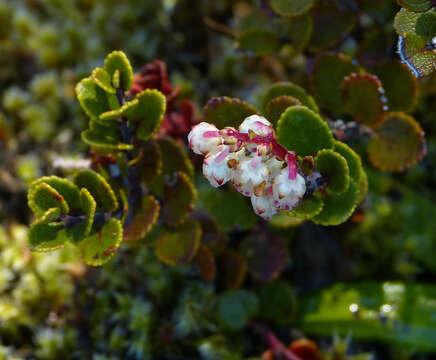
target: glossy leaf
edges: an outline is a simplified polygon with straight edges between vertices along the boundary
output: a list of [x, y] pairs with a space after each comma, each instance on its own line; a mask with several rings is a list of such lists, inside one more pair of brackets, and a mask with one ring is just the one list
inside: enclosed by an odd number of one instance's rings
[[346, 159], [338, 153], [332, 150], [328, 149], [323, 150], [319, 151], [315, 159], [315, 165], [317, 169], [323, 176], [327, 182], [327, 187], [328, 191], [338, 194], [345, 192], [348, 188], [350, 180], [349, 172], [349, 168]]
[[431, 74], [436, 68], [436, 53], [430, 48], [423, 38], [415, 34], [408, 34], [403, 37], [400, 35], [398, 43], [398, 51], [402, 60], [409, 68], [416, 78], [420, 78]]
[[259, 302], [257, 297], [251, 292], [244, 290], [236, 290], [234, 291], [230, 291], [225, 293], [220, 297], [218, 305], [218, 317], [221, 324], [226, 329], [235, 331], [243, 329], [252, 318], [258, 313], [259, 307]]
[[352, 149], [346, 144], [339, 141], [334, 141], [334, 151], [338, 153], [346, 159], [349, 170], [350, 177], [354, 180], [356, 184], [359, 184], [364, 172], [361, 159], [359, 155]]
[[96, 208], [97, 205], [95, 200], [87, 189], [83, 188], [82, 188], [80, 192], [80, 196], [82, 211], [84, 212], [85, 216], [85, 226], [83, 231], [83, 235], [84, 237], [88, 236], [91, 232], [94, 221], [94, 219]]
[[101, 88], [105, 91], [109, 93], [115, 94], [116, 91], [112, 85], [110, 75], [102, 68], [96, 67], [93, 71], [91, 75], [92, 80]]
[[314, 4], [316, 0], [270, 0], [270, 4], [273, 10], [277, 13], [283, 16], [287, 16], [292, 17], [300, 15], [310, 10]]
[[288, 107], [298, 105], [302, 105], [302, 103], [297, 99], [291, 96], [284, 95], [275, 98], [270, 101], [267, 106], [265, 112], [266, 117], [271, 123], [274, 127], [276, 125], [281, 115]]
[[300, 156], [315, 155], [319, 150], [333, 148], [333, 137], [327, 123], [317, 114], [303, 106], [294, 106], [286, 110], [282, 115], [278, 122], [277, 129], [277, 139], [279, 143], [291, 151], [295, 151]]
[[257, 234], [255, 235], [249, 236], [240, 244], [240, 252], [247, 259], [248, 269], [249, 273], [256, 278], [263, 281], [270, 281], [278, 277], [285, 267], [288, 261], [288, 251], [286, 241], [280, 237], [276, 236], [267, 236], [264, 234]]
[[273, 31], [263, 28], [255, 28], [248, 30], [244, 31], [238, 34], [238, 41], [240, 48], [249, 51], [251, 55], [258, 56], [262, 56], [272, 54], [276, 52], [279, 48], [280, 44], [278, 37]]
[[89, 117], [93, 118], [97, 118], [103, 113], [107, 111], [111, 110], [106, 92], [99, 86], [90, 78], [90, 77], [82, 80], [77, 84], [76, 89], [76, 94], [82, 108]]
[[124, 223], [124, 228], [123, 237], [124, 241], [131, 242], [138, 241], [142, 239], [152, 230], [156, 223], [158, 219], [160, 211], [160, 204], [153, 196], [149, 195], [142, 198], [141, 204], [134, 215], [132, 220], [128, 223]]
[[415, 108], [418, 98], [418, 81], [408, 69], [407, 65], [400, 63], [397, 61], [386, 61], [379, 64], [375, 67], [372, 70], [382, 82], [388, 101], [388, 106], [390, 111], [400, 111], [411, 112]]
[[90, 123], [90, 128], [82, 132], [81, 135], [82, 140], [87, 144], [93, 147], [98, 148], [105, 150], [111, 149], [124, 150], [132, 150], [134, 145], [130, 144], [123, 143], [121, 134], [118, 127], [116, 125], [108, 124], [102, 124], [92, 120]]
[[396, 15], [394, 21], [394, 27], [398, 35], [405, 36], [409, 33], [415, 33], [415, 27], [417, 20], [421, 14], [416, 12], [410, 11], [404, 8], [402, 8]]
[[59, 208], [53, 208], [47, 211], [45, 215], [31, 225], [29, 231], [29, 247], [32, 251], [41, 252], [46, 252], [55, 250], [63, 247], [65, 243], [68, 239], [64, 229], [64, 223], [60, 222], [53, 222], [60, 214]]
[[283, 96], [291, 96], [295, 98], [300, 101], [303, 105], [316, 112], [320, 111], [319, 110], [313, 98], [307, 94], [305, 90], [299, 86], [293, 83], [289, 82], [279, 82], [271, 86], [265, 94], [262, 103], [262, 107], [266, 113], [266, 111], [268, 106], [272, 100], [278, 97]]
[[223, 284], [226, 289], [235, 289], [240, 287], [244, 281], [247, 273], [247, 262], [245, 258], [237, 251], [232, 249], [228, 249], [220, 256], [220, 274], [222, 278]]
[[119, 74], [123, 90], [126, 91], [130, 89], [132, 85], [133, 79], [133, 71], [129, 61], [126, 55], [121, 51], [114, 51], [108, 55], [105, 60], [104, 65], [104, 69], [109, 75], [110, 79], [112, 79], [116, 71], [119, 71]]
[[118, 201], [116, 197], [114, 192], [108, 182], [99, 174], [91, 170], [85, 169], [87, 170], [82, 170], [77, 173], [74, 178], [74, 183], [80, 188], [86, 188], [95, 200], [97, 204], [97, 208], [101, 208], [105, 210], [112, 211], [116, 210], [118, 207]]
[[342, 53], [338, 54], [329, 53], [327, 54], [321, 55], [316, 58], [313, 71], [311, 74], [311, 81], [317, 101], [331, 111], [337, 113], [341, 113], [342, 109], [341, 86], [344, 78], [352, 73], [356, 73], [359, 69], [358, 66], [353, 63], [350, 57]]
[[254, 107], [246, 102], [236, 98], [222, 97], [215, 97], [208, 101], [208, 102], [203, 109], [204, 120], [217, 126], [217, 128], [221, 129], [228, 126], [238, 128], [245, 118], [254, 114], [259, 114], [258, 110]]
[[116, 252], [122, 240], [122, 226], [120, 221], [114, 218], [111, 218], [105, 223], [101, 229], [86, 238], [79, 243], [79, 247], [83, 258], [86, 264], [94, 266], [99, 266], [110, 260]]
[[295, 217], [300, 219], [304, 219], [308, 220], [319, 214], [322, 210], [324, 206], [322, 199], [313, 196], [309, 198], [301, 200], [297, 206], [291, 210], [290, 214]]
[[369, 143], [368, 150], [369, 159], [374, 166], [384, 171], [399, 172], [406, 170], [421, 160], [426, 153], [426, 147], [424, 133], [419, 124], [410, 116], [403, 113], [389, 113], [380, 127], [379, 127]]
[[61, 195], [52, 187], [45, 182], [41, 182], [34, 187], [31, 192], [28, 193], [28, 202], [29, 206], [36, 215], [38, 217], [44, 215], [47, 210], [54, 208], [59, 208], [63, 214], [67, 214], [69, 211], [69, 207], [62, 195]]
[[216, 275], [216, 265], [214, 256], [211, 250], [206, 245], [200, 244], [199, 248], [193, 261], [198, 269], [202, 279], [209, 282], [214, 280]]
[[324, 206], [320, 213], [311, 219], [314, 223], [325, 226], [338, 225], [345, 222], [352, 214], [358, 203], [359, 195], [359, 191], [353, 180], [351, 180], [347, 191], [339, 195], [333, 194], [328, 194], [323, 198]]
[[375, 75], [367, 74], [359, 74], [353, 73], [350, 75], [345, 77], [341, 86], [341, 91], [343, 107], [344, 112], [351, 115], [359, 122], [371, 128], [376, 128], [383, 120], [383, 118], [388, 109], [387, 100], [384, 89], [380, 80]]
[[398, 4], [399, 5], [411, 11], [416, 12], [423, 12], [428, 10], [435, 4], [430, 0], [397, 0]]
[[184, 172], [179, 172], [173, 177], [166, 177], [164, 188], [164, 203], [162, 211], [163, 218], [166, 223], [171, 226], [178, 226], [185, 220], [193, 209], [197, 198], [197, 192], [189, 177]]
[[292, 287], [286, 282], [282, 280], [275, 280], [262, 285], [259, 290], [258, 294], [260, 302], [259, 310], [259, 316], [267, 321], [271, 321], [280, 325], [286, 325], [291, 323], [297, 313], [297, 303], [296, 294]]
[[201, 228], [198, 222], [189, 218], [179, 227], [173, 230], [169, 230], [158, 239], [156, 245], [156, 254], [160, 261], [169, 265], [183, 265], [188, 263], [194, 259], [200, 244], [201, 232]]

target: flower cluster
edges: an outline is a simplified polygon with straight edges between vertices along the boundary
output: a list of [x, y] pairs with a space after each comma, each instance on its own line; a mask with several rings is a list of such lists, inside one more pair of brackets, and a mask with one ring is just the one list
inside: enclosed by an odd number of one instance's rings
[[203, 122], [195, 126], [188, 135], [189, 145], [194, 152], [205, 156], [203, 164], [203, 174], [213, 187], [218, 187], [230, 181], [240, 193], [251, 198], [252, 205], [255, 213], [267, 220], [281, 210], [290, 210], [296, 206], [302, 198], [306, 191], [306, 182], [303, 176], [298, 173], [297, 158], [295, 152], [289, 151], [279, 144], [276, 140], [275, 133], [269, 121], [259, 115], [252, 115], [242, 122], [238, 130], [229, 127], [219, 130], [212, 124]]

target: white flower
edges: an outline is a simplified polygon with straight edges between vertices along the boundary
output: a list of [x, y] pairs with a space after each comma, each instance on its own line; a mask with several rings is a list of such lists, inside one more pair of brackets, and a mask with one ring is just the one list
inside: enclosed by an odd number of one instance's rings
[[287, 168], [285, 168], [274, 178], [273, 183], [273, 190], [274, 206], [275, 206], [283, 210], [290, 210], [297, 205], [305, 193], [306, 189], [305, 179], [301, 175], [297, 174], [296, 178], [292, 181], [289, 177], [289, 172]]
[[275, 157], [273, 156], [265, 162], [265, 163], [268, 168], [270, 172], [270, 179], [275, 178], [281, 171], [285, 163], [284, 161], [279, 160]]
[[250, 130], [254, 132], [256, 135], [265, 136], [269, 135], [273, 133], [273, 129], [271, 124], [268, 120], [261, 116], [257, 115], [251, 115], [244, 120], [239, 127], [239, 131], [242, 133], [249, 133]]
[[255, 213], [260, 216], [266, 220], [270, 220], [274, 214], [275, 215], [278, 211], [278, 210], [273, 204], [273, 200], [271, 196], [266, 195], [264, 196], [259, 196], [261, 197], [253, 196], [251, 198], [251, 202]]
[[203, 174], [208, 180], [213, 187], [218, 187], [224, 184], [228, 181], [232, 179], [234, 170], [229, 166], [228, 162], [230, 153], [230, 147], [223, 145], [219, 145], [216, 150], [209, 153], [205, 158], [203, 164]]
[[237, 190], [246, 196], [252, 196], [253, 194], [257, 196], [262, 196], [269, 177], [270, 172], [262, 157], [255, 155], [249, 156], [243, 155], [240, 159], [238, 168], [233, 179], [233, 183]]
[[206, 155], [219, 145], [223, 144], [223, 140], [218, 130], [215, 125], [204, 122], [202, 122], [195, 126], [194, 126], [188, 136], [189, 145], [195, 154]]

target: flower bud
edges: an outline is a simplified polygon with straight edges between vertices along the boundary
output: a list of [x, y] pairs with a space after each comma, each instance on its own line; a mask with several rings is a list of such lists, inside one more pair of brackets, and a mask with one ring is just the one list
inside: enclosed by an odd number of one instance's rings
[[292, 181], [289, 177], [289, 173], [287, 168], [281, 170], [279, 174], [274, 178], [273, 191], [274, 205], [279, 208], [283, 210], [290, 210], [297, 205], [297, 204], [303, 196], [306, 190], [305, 179], [301, 175], [297, 174], [296, 178]]
[[[264, 186], [268, 180], [270, 172], [268, 168], [264, 162], [262, 157], [256, 155], [250, 156], [244, 156], [240, 160], [239, 166], [236, 172], [234, 177], [233, 182], [235, 186], [239, 192], [246, 196], [252, 196], [256, 189], [260, 186]], [[256, 190], [256, 194], [258, 193]]]
[[233, 169], [230, 168], [228, 164], [230, 150], [229, 146], [219, 145], [216, 150], [209, 153], [205, 158], [203, 164], [203, 176], [207, 178], [210, 183], [213, 187], [218, 187], [224, 184], [232, 178], [233, 173]]
[[239, 132], [249, 134], [251, 129], [256, 135], [263, 136], [267, 136], [273, 133], [274, 131], [271, 124], [268, 120], [261, 116], [257, 115], [251, 115], [244, 120], [239, 127]]
[[204, 122], [202, 122], [195, 126], [194, 126], [188, 136], [189, 145], [196, 154], [205, 155], [214, 150], [217, 146], [222, 144], [223, 140], [218, 130], [215, 125]]
[[255, 213], [260, 216], [266, 220], [270, 220], [278, 211], [273, 205], [273, 200], [271, 196], [264, 196], [259, 197], [255, 196], [252, 196], [251, 199], [252, 206]]

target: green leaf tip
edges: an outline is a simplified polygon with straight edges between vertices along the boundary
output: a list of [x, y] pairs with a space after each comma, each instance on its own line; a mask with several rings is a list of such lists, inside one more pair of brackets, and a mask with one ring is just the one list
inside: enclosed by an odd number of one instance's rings
[[118, 70], [119, 74], [119, 81], [124, 91], [128, 91], [131, 87], [133, 82], [133, 71], [130, 62], [124, 52], [120, 51], [114, 51], [106, 57], [104, 64], [104, 69], [108, 74], [111, 81], [114, 77], [114, 75]]

